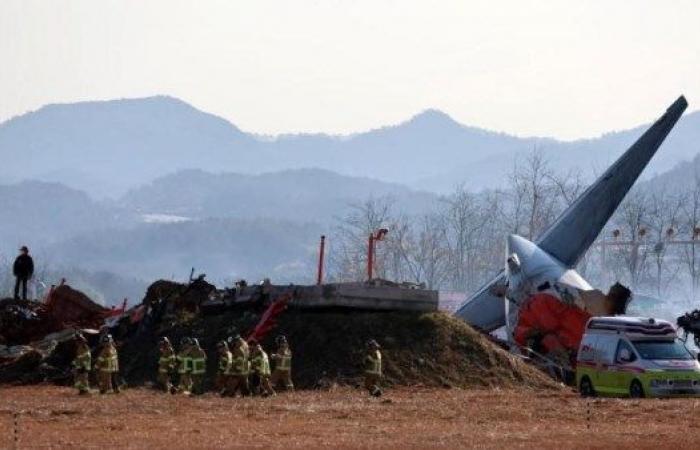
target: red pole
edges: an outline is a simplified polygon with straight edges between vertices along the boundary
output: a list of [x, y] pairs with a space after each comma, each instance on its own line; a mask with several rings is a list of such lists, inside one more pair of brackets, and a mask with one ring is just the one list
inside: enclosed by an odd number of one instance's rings
[[373, 270], [374, 248], [374, 235], [375, 234], [371, 233], [368, 240], [368, 244], [367, 267], [367, 272], [368, 280], [371, 281], [373, 277]]
[[324, 263], [325, 241], [325, 237], [323, 234], [321, 237], [320, 246], [319, 257], [317, 277], [317, 285], [321, 285], [323, 280], [323, 267]]

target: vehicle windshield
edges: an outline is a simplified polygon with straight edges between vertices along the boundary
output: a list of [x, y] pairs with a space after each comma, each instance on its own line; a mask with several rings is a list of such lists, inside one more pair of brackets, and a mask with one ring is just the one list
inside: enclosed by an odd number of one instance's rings
[[691, 360], [693, 357], [681, 341], [676, 339], [677, 340], [647, 340], [633, 341], [633, 344], [642, 359], [651, 360]]

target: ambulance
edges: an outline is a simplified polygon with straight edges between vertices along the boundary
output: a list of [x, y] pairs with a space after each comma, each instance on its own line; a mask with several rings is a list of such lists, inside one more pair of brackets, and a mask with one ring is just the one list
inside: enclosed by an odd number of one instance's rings
[[670, 322], [651, 318], [633, 317], [592, 317], [587, 323], [577, 356], [576, 369], [576, 382], [581, 396], [628, 396], [633, 398], [683, 396], [700, 396], [700, 363], [678, 338], [676, 330]]

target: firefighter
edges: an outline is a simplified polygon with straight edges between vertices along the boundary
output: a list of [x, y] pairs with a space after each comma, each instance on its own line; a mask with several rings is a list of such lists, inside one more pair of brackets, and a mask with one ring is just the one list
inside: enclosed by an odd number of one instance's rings
[[104, 334], [101, 338], [101, 347], [95, 365], [95, 369], [97, 372], [100, 393], [103, 394], [110, 392], [119, 393], [120, 389], [117, 378], [119, 370], [118, 354], [111, 334]]
[[206, 372], [206, 353], [201, 347], [198, 338], [193, 338], [190, 353], [192, 368], [192, 393], [199, 395], [203, 393], [202, 389], [204, 376]]
[[92, 366], [90, 349], [86, 339], [82, 333], [76, 333], [76, 348], [75, 357], [72, 364], [74, 371], [74, 386], [78, 391], [81, 396], [89, 393], [89, 373]]
[[258, 341], [252, 339], [251, 344], [251, 371], [256, 377], [258, 381], [258, 384], [256, 388], [256, 393], [260, 393], [265, 397], [271, 395], [275, 395], [275, 392], [271, 385], [270, 380], [271, 373], [268, 355], [267, 355]]
[[266, 306], [270, 304], [272, 290], [272, 286], [271, 282], [269, 278], [265, 278], [261, 281], [259, 286], [260, 298], [261, 303]]
[[364, 380], [364, 386], [372, 396], [378, 397], [382, 395], [382, 391], [379, 385], [382, 375], [382, 356], [380, 351], [380, 347], [376, 340], [372, 339], [367, 342], [367, 353], [364, 360], [365, 367]]
[[217, 346], [219, 357], [216, 379], [216, 387], [222, 396], [226, 395], [228, 386], [230, 385], [229, 378], [231, 374], [232, 363], [233, 357], [226, 341], [220, 341]]
[[247, 359], [249, 358], [250, 354], [249, 346], [245, 339], [242, 338], [240, 334], [236, 334], [233, 336], [228, 338], [229, 348], [235, 348], [236, 343], [240, 344], [241, 348]]
[[249, 375], [249, 365], [247, 353], [242, 346], [243, 342], [242, 340], [233, 340], [232, 362], [228, 378], [228, 384], [225, 390], [227, 396], [235, 396], [237, 392], [240, 392], [242, 396], [249, 394], [248, 373]]
[[186, 395], [189, 395], [192, 389], [192, 370], [191, 353], [192, 340], [188, 337], [184, 337], [181, 341], [180, 350], [176, 356], [179, 376], [179, 384], [177, 391]]
[[278, 347], [277, 352], [271, 355], [272, 359], [275, 363], [274, 370], [271, 377], [271, 385], [276, 388], [280, 386], [286, 390], [293, 390], [294, 388], [291, 376], [291, 370], [292, 354], [285, 336], [279, 336], [277, 339], [277, 343]]
[[170, 392], [173, 390], [172, 377], [177, 365], [177, 358], [173, 346], [167, 337], [163, 337], [159, 343], [159, 350], [160, 354], [158, 362], [158, 376], [157, 381], [161, 388], [166, 392]]

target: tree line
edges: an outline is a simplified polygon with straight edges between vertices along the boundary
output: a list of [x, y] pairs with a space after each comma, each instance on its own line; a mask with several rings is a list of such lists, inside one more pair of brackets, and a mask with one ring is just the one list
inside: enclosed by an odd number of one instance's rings
[[[508, 234], [516, 234], [534, 240], [578, 197], [595, 177], [586, 180], [580, 171], [555, 171], [540, 151], [534, 150], [523, 159], [514, 162], [505, 188], [474, 193], [458, 185], [451, 194], [441, 197], [430, 212], [415, 216], [402, 215], [390, 197], [370, 198], [361, 203], [352, 205], [350, 212], [337, 220], [330, 244], [329, 277], [336, 281], [356, 281], [366, 278], [367, 240], [370, 233], [379, 228], [387, 228], [389, 232], [384, 240], [377, 245], [375, 276], [391, 280], [424, 283], [428, 288], [469, 293], [476, 290], [502, 268], [505, 260], [505, 242]], [[696, 240], [700, 240], [700, 174], [696, 173], [694, 179], [683, 183], [683, 188], [663, 186], [653, 180], [637, 184], [630, 192], [578, 266], [578, 270], [595, 286], [605, 291], [617, 280], [636, 292], [661, 298], [672, 296], [690, 303], [696, 301], [700, 279], [700, 248], [696, 248]]]

